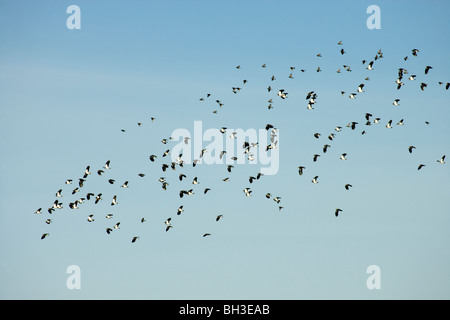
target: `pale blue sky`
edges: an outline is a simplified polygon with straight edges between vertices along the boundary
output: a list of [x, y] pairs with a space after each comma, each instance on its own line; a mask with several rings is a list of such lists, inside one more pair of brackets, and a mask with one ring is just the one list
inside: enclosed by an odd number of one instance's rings
[[[449, 2], [433, 1], [113, 1], [0, 1], [0, 195], [0, 299], [45, 299], [450, 299], [450, 236], [449, 165], [435, 162], [445, 154], [450, 156], [449, 91], [438, 81], [449, 82]], [[179, 127], [192, 131], [195, 120], [202, 121], [204, 128], [262, 128], [269, 122], [280, 129], [280, 168], [277, 175], [267, 176], [250, 185], [247, 179], [259, 171], [258, 165], [239, 165], [229, 174], [225, 165], [205, 165], [161, 172], [161, 154], [175, 144], [162, 145], [161, 141]], [[88, 164], [93, 172], [77, 198], [89, 191], [104, 194], [103, 204], [83, 203], [78, 211], [68, 209], [74, 185], [64, 186], [64, 180], [80, 178]], [[66, 29], [66, 8], [73, 3], [81, 7], [81, 30]], [[381, 267], [381, 290], [368, 290], [366, 269], [370, 264]], [[368, 30], [366, 7], [374, 4], [381, 8], [381, 30]], [[81, 270], [81, 290], [68, 290], [66, 267], [77, 264]], [[400, 66], [417, 75], [415, 83], [404, 78], [405, 86], [398, 91], [394, 82]], [[50, 215], [46, 211], [62, 187], [64, 208]], [[315, 110], [306, 110], [305, 94], [314, 89], [318, 94]], [[360, 60], [371, 61], [380, 48], [385, 58], [375, 61], [373, 72], [365, 69]], [[380, 125], [363, 126], [366, 111], [381, 119]], [[354, 92], [360, 83], [367, 84], [354, 101], [339, 91]], [[100, 178], [94, 173], [110, 159], [112, 169]], [[268, 192], [282, 197], [280, 213], [276, 203], [263, 197]], [[179, 189], [195, 188], [197, 194], [179, 199]], [[338, 125], [344, 127], [333, 142], [325, 138]], [[121, 228], [108, 236], [104, 230], [120, 220]], [[163, 191], [157, 179], [164, 175], [169, 182], [168, 191]], [[284, 87], [290, 96], [282, 101], [275, 92]], [[173, 229], [165, 233], [164, 219], [172, 217]], [[360, 123], [354, 132], [345, 126], [351, 120]], [[217, 98], [226, 104], [215, 116]], [[241, 190], [251, 186], [253, 194], [247, 199]], [[112, 195], [118, 194], [119, 205], [110, 207]], [[337, 42], [342, 40], [346, 54], [341, 56]], [[127, 179], [131, 183], [126, 191], [118, 186]], [[267, 110], [267, 99], [273, 98], [274, 109]], [[199, 177], [200, 186], [190, 184], [194, 175]], [[159, 155], [155, 164], [148, 160], [149, 154]], [[317, 164], [311, 160], [314, 153], [322, 154]], [[303, 176], [298, 175], [297, 166], [307, 167]], [[213, 94], [206, 103], [198, 101], [208, 93]], [[176, 216], [178, 206], [185, 205], [183, 215]], [[231, 93], [234, 86], [244, 87], [237, 95]], [[394, 129], [384, 128], [389, 119], [393, 119]], [[294, 79], [289, 79], [290, 66], [295, 66]], [[343, 151], [348, 154], [348, 161], [338, 160]], [[325, 155], [321, 149], [326, 143], [332, 146]], [[180, 172], [187, 174], [186, 181], [178, 182]], [[338, 218], [334, 216], [335, 207], [344, 210]], [[427, 76], [423, 71], [426, 65], [434, 66]], [[421, 50], [416, 58], [410, 54], [413, 48]], [[423, 92], [419, 87], [420, 81], [429, 83]], [[355, 186], [347, 192], [343, 187], [347, 182]], [[391, 105], [395, 98], [401, 99], [398, 108]], [[407, 153], [409, 144], [417, 147], [412, 154]], [[204, 186], [213, 189], [206, 195], [201, 194]], [[350, 65], [353, 72], [345, 72], [342, 64]], [[39, 240], [43, 232], [50, 232], [49, 238]], [[323, 133], [319, 141], [312, 136], [315, 132]], [[118, 181], [113, 186], [106, 182], [110, 177]], [[115, 216], [110, 220], [103, 218], [108, 212]], [[32, 214], [42, 206], [43, 215]], [[131, 243], [132, 236], [141, 236], [136, 243]], [[319, 184], [310, 183], [319, 174]], [[85, 221], [93, 213], [95, 222]], [[405, 126], [394, 125], [403, 118]], [[427, 166], [417, 172], [420, 162]], [[268, 84], [276, 90], [268, 94]], [[220, 181], [229, 175], [230, 183]], [[216, 223], [218, 213], [225, 217]], [[320, 65], [323, 72], [313, 71]], [[212, 237], [201, 237], [207, 231]]]

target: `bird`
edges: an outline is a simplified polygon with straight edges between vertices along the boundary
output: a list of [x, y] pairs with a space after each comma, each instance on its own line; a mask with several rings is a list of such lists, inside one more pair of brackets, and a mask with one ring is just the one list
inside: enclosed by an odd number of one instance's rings
[[299, 173], [299, 175], [303, 175], [303, 170], [306, 168], [304, 166], [300, 166], [298, 167]]
[[335, 214], [336, 217], [340, 214], [338, 213], [343, 211], [344, 210], [337, 208], [336, 207]]
[[114, 194], [113, 199], [111, 203], [111, 206], [118, 204], [117, 199], [117, 195], [115, 195]]
[[319, 183], [318, 181], [318, 177], [320, 176], [316, 176], [312, 179], [312, 183], [316, 183], [314, 184]]
[[222, 218], [224, 217], [222, 216], [224, 215], [220, 214], [216, 217], [216, 221], [218, 221]]
[[374, 61], [372, 61], [367, 65], [369, 66], [365, 69], [371, 70], [375, 70], [373, 68], [373, 65]]
[[85, 178], [92, 173], [90, 171], [90, 166], [87, 166], [85, 170], [83, 178]]
[[427, 165], [424, 164], [421, 164], [419, 165], [417, 170], [419, 170], [423, 168], [423, 167]]
[[438, 163], [445, 164], [445, 162], [444, 161], [446, 156], [444, 154], [439, 161], [438, 159], [437, 161]]
[[344, 153], [340, 156], [341, 161], [342, 160], [347, 160], [346, 155], [348, 154]]
[[120, 227], [120, 222], [119, 222], [115, 224], [113, 228], [116, 229], [120, 229], [119, 225]]
[[41, 240], [46, 238], [46, 237], [50, 235], [49, 233], [45, 233], [41, 235]]
[[195, 177], [192, 182], [192, 184], [199, 184], [198, 179], [199, 178]]
[[183, 206], [184, 205], [180, 206], [177, 210], [177, 215], [179, 215], [184, 211]]
[[110, 164], [110, 160], [108, 160], [105, 164], [103, 168], [106, 169], [111, 169]]
[[285, 91], [284, 89], [280, 89], [277, 94], [277, 95], [283, 99], [286, 99], [287, 98], [287, 94], [289, 93], [283, 91]]
[[61, 195], [62, 191], [62, 189], [61, 189], [59, 190], [58, 190], [55, 196], [58, 197], [62, 197], [62, 193]]
[[399, 104], [400, 99], [395, 99], [393, 103], [393, 105], [398, 106]]
[[135, 236], [133, 237], [131, 242], [134, 243], [138, 238], [139, 240], [139, 236]]
[[168, 225], [165, 229], [166, 232], [170, 229], [174, 227], [172, 225]]
[[94, 220], [93, 216], [95, 215], [92, 214], [88, 216], [87, 221], [89, 222], [93, 222]]
[[205, 194], [212, 189], [208, 188], [205, 188], [204, 190], [204, 194]]
[[389, 120], [386, 126], [386, 128], [392, 128], [391, 123], [392, 125], [392, 120]]
[[211, 236], [211, 234], [210, 233], [207, 233], [203, 234], [203, 237]]
[[412, 49], [412, 54], [413, 56], [417, 56], [417, 53], [420, 51], [417, 49]]
[[427, 83], [423, 83], [423, 81], [420, 85], [420, 89], [423, 91], [425, 90], [423, 89], [427, 87]]
[[364, 85], [365, 84], [360, 84], [357, 90], [359, 92], [365, 92], [363, 89]]
[[353, 186], [350, 184], [346, 184], [345, 187], [346, 190], [349, 190], [350, 186], [351, 187]]
[[157, 157], [156, 155], [150, 155], [149, 157], [150, 161], [154, 162]]
[[326, 153], [328, 148], [332, 147], [331, 146], [327, 144], [323, 146], [323, 152]]
[[318, 154], [314, 154], [313, 159], [314, 162], [316, 162], [319, 156], [320, 158], [320, 155]]
[[429, 70], [433, 69], [432, 68], [431, 66], [426, 66], [425, 71], [424, 70], [425, 74], [428, 74]]
[[414, 146], [409, 146], [408, 149], [409, 153], [412, 153], [413, 149], [417, 148]]
[[108, 234], [109, 234], [114, 230], [111, 228], [106, 228], [107, 235]]
[[101, 199], [102, 201], [101, 195], [102, 197], [102, 193], [100, 193], [96, 196], [95, 203], [96, 205]]
[[246, 197], [250, 197], [252, 192], [250, 189], [251, 188], [246, 188], [242, 191], [244, 192]]
[[125, 181], [121, 186], [121, 187], [126, 188], [128, 188], [128, 181]]

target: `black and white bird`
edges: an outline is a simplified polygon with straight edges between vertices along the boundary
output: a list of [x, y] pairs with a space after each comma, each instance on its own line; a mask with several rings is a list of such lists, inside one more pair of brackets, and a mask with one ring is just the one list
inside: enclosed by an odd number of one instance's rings
[[393, 105], [397, 106], [401, 104], [399, 104], [400, 99], [395, 99], [393, 103]]
[[412, 153], [413, 149], [417, 149], [416, 148], [415, 146], [409, 146], [408, 149], [409, 153]]
[[285, 91], [284, 89], [280, 89], [277, 94], [277, 95], [283, 99], [286, 99], [287, 98], [287, 94], [289, 93], [283, 91]]
[[90, 166], [87, 166], [85, 170], [83, 178], [85, 178], [92, 173], [90, 171]]
[[182, 204], [177, 210], [177, 215], [179, 215], [184, 211], [183, 206]]
[[89, 222], [93, 222], [94, 221], [94, 217], [93, 219], [94, 215], [92, 214], [88, 216], [87, 221]]
[[102, 194], [103, 193], [99, 193], [96, 197], [95, 202], [96, 205], [100, 200], [104, 200], [101, 198]]
[[117, 199], [117, 195], [115, 195], [114, 194], [113, 199], [111, 203], [111, 206], [118, 204]]
[[444, 162], [446, 156], [444, 154], [439, 161], [438, 159], [437, 161], [438, 163], [445, 164], [445, 160]]
[[319, 176], [315, 176], [312, 180], [312, 183], [317, 184], [315, 183], [319, 183], [318, 180]]
[[108, 160], [105, 164], [103, 168], [106, 169], [111, 169], [110, 164], [110, 160]]
[[341, 153], [340, 159], [343, 160], [347, 160], [346, 156], [347, 154], [348, 153], [343, 153], [342, 155]]
[[126, 188], [128, 188], [128, 181], [125, 181], [121, 186], [121, 187]]
[[359, 92], [365, 92], [363, 89], [364, 85], [365, 84], [360, 84], [357, 90]]
[[242, 191], [244, 192], [246, 197], [250, 197], [252, 192], [250, 189], [251, 188], [246, 188]]

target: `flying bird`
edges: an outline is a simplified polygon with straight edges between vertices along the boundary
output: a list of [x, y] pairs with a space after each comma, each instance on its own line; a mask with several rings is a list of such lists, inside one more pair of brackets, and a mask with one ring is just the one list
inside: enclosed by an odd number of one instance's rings
[[131, 242], [134, 243], [138, 238], [139, 240], [139, 236], [135, 236], [133, 237]]

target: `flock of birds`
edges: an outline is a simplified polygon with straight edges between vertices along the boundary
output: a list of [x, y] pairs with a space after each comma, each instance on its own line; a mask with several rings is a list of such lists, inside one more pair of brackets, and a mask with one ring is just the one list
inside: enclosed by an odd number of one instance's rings
[[[87, 166], [78, 179], [67, 179], [64, 184], [72, 190], [61, 188], [55, 194], [56, 199], [46, 210], [41, 207], [36, 210], [34, 214], [41, 214], [45, 212], [52, 216], [56, 210], [64, 209], [64, 203], [60, 201], [68, 191], [74, 199], [68, 205], [69, 210], [78, 210], [87, 202], [92, 202], [96, 205], [106, 201], [112, 206], [119, 205], [119, 192], [109, 199], [105, 199], [102, 192], [83, 192], [85, 184], [91, 175], [106, 176], [112, 168], [110, 159], [102, 167], [92, 171], [91, 166]], [[254, 161], [252, 150], [263, 147], [267, 153], [278, 147], [278, 129], [272, 124], [266, 124], [265, 129], [270, 132], [270, 143], [265, 146], [260, 146], [258, 142], [245, 141], [242, 147], [242, 154], [250, 161]], [[160, 155], [152, 154], [148, 156], [149, 162], [153, 163], [162, 158], [161, 171], [181, 169], [186, 165], [182, 154], [178, 155], [173, 162], [170, 157], [171, 153], [170, 147]], [[419, 77], [415, 74], [410, 74], [406, 68], [398, 68], [397, 79], [393, 81], [398, 91], [408, 82], [413, 83]], [[323, 145], [322, 150], [323, 154], [315, 153], [312, 157], [312, 162], [317, 162], [327, 151], [338, 134], [343, 130], [342, 126], [335, 126], [326, 137], [327, 143]], [[365, 124], [361, 124], [355, 121], [351, 121], [345, 126], [354, 131], [361, 126], [379, 125], [382, 119], [371, 113], [364, 113]], [[271, 97], [268, 101], [268, 110], [273, 109], [273, 99], [287, 99], [290, 94], [281, 88], [277, 90], [272, 88], [276, 82], [276, 77], [272, 74], [267, 90], [276, 92], [276, 97]], [[194, 187], [177, 190], [179, 200], [192, 195], [198, 191], [195, 186], [200, 184], [200, 179], [196, 176], [192, 178], [191, 183]], [[370, 61], [362, 60], [362, 65], [371, 72], [376, 69], [376, 61], [383, 58], [383, 53], [380, 49]], [[318, 99], [318, 94], [314, 91], [308, 91], [305, 96], [307, 110], [314, 110]], [[357, 99], [357, 96], [364, 93], [365, 83], [361, 83], [354, 92], [340, 91], [342, 96], [348, 95], [348, 99]], [[274, 196], [268, 191], [264, 197], [272, 200], [277, 204], [279, 212], [284, 208], [281, 204], [282, 197], [278, 195]], [[108, 235], [120, 229], [121, 221], [115, 221], [106, 227], [104, 232]], [[173, 228], [173, 217], [169, 217], [161, 222], [161, 226], [167, 232]], [[247, 183], [251, 184], [262, 178], [263, 174], [260, 172], [249, 176]], [[238, 94], [248, 82], [245, 78], [240, 86], [231, 87], [233, 94]], [[166, 177], [160, 177], [158, 180], [163, 190], [168, 190], [169, 183]], [[236, 132], [227, 132], [227, 127], [222, 127], [219, 131], [223, 134], [227, 134], [230, 139], [236, 139]], [[253, 190], [247, 185], [242, 189], [244, 197], [251, 197]], [[194, 168], [208, 150], [203, 148], [198, 158], [193, 160], [192, 165]], [[184, 213], [184, 205], [179, 205], [172, 210], [178, 216]], [[298, 164], [298, 175], [303, 176], [307, 169], [304, 164]], [[212, 114], [217, 114], [224, 104], [219, 98], [215, 100], [219, 109], [214, 109]], [[85, 216], [87, 223], [94, 223], [98, 218], [93, 214]], [[430, 83], [420, 81], [418, 88], [424, 92]], [[425, 79], [433, 68], [427, 65], [423, 71], [423, 76]], [[129, 181], [120, 181], [120, 189], [129, 189]], [[393, 119], [384, 122], [387, 129], [393, 129]], [[211, 191], [212, 187], [202, 187], [200, 192], [205, 195]], [[291, 65], [288, 78], [293, 80], [295, 67]], [[180, 182], [189, 178], [182, 172], [177, 175]], [[336, 207], [333, 214], [337, 217], [345, 210]], [[409, 153], [413, 153], [416, 147], [412, 145], [404, 147]], [[319, 175], [313, 175], [311, 183], [315, 184], [319, 183]], [[338, 159], [345, 162], [349, 155], [343, 152]], [[116, 185], [116, 180], [108, 177], [104, 179], [111, 185]], [[199, 99], [202, 102], [206, 101], [213, 95], [209, 93]], [[411, 49], [412, 57], [418, 57], [419, 49]], [[161, 143], [165, 145], [172, 141], [172, 137], [162, 139]], [[107, 213], [103, 219], [110, 220], [115, 218], [112, 213]], [[340, 46], [344, 44], [340, 41], [336, 44], [342, 48], [338, 52], [343, 55], [347, 52]], [[450, 83], [439, 81], [439, 85], [445, 85], [445, 91], [449, 89]], [[219, 222], [225, 215], [219, 214], [214, 217], [215, 222]], [[130, 238], [131, 243], [135, 243], [141, 236], [135, 235]], [[439, 159], [435, 160], [440, 164], [445, 164], [445, 154]], [[393, 99], [392, 105], [400, 106], [400, 98]], [[348, 65], [343, 65], [344, 72], [351, 72], [352, 68]], [[228, 174], [232, 172], [234, 165], [229, 164], [226, 168]], [[53, 224], [53, 219], [49, 217], [44, 220], [47, 225]], [[348, 191], [353, 187], [351, 183], [345, 183], [344, 188]], [[41, 233], [41, 239], [47, 238], [51, 232]], [[316, 132], [312, 134], [316, 139], [320, 139], [321, 133]], [[211, 237], [211, 232], [203, 232], [202, 237]], [[404, 118], [395, 123], [399, 126], [404, 125]], [[419, 163], [417, 170], [424, 168], [427, 164]], [[225, 151], [221, 151], [220, 158], [228, 156]], [[138, 177], [143, 178], [147, 175], [139, 171]], [[189, 144], [189, 137], [184, 137], [184, 143]], [[229, 176], [222, 179], [222, 182], [229, 182]], [[322, 68], [318, 67], [313, 72], [322, 72]], [[139, 222], [146, 223], [146, 218], [142, 217]], [[233, 155], [230, 159], [236, 161], [237, 157]], [[150, 117], [151, 122], [155, 121], [156, 117]], [[263, 64], [260, 68], [267, 68], [267, 64]], [[363, 81], [369, 81], [370, 77], [366, 77]], [[366, 131], [362, 130], [360, 134], [365, 135]], [[319, 52], [316, 57], [323, 58]], [[405, 56], [403, 61], [407, 61], [409, 57]], [[308, 71], [304, 69], [299, 70], [303, 73]], [[236, 69], [240, 70], [242, 66], [238, 65]], [[120, 129], [124, 134], [127, 129]], [[343, 72], [339, 67], [337, 73]], [[142, 122], [136, 124], [141, 127]], [[429, 125], [428, 121], [424, 122]]]

